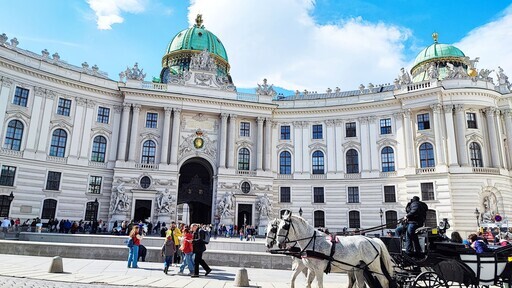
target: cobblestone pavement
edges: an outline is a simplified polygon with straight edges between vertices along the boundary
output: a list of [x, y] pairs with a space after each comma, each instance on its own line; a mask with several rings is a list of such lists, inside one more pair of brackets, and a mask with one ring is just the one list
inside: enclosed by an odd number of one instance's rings
[[[73, 288], [104, 288], [108, 287], [110, 288], [113, 286], [106, 285], [84, 284], [78, 284], [74, 283], [50, 281], [42, 280], [21, 278], [9, 277], [0, 276], [0, 287], [19, 288], [61, 288], [73, 286]], [[129, 287], [127, 286], [115, 286], [118, 287]]]

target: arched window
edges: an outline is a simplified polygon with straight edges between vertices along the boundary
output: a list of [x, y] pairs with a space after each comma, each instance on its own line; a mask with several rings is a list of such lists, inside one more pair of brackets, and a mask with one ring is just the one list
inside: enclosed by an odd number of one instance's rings
[[346, 156], [346, 166], [347, 170], [346, 173], [359, 173], [358, 157], [358, 153], [357, 150], [353, 149], [351, 149], [347, 151]]
[[21, 147], [21, 143], [23, 135], [23, 132], [24, 126], [22, 122], [18, 120], [11, 120], [8, 124], [5, 138], [4, 145], [3, 147], [6, 149], [20, 151]]
[[98, 211], [99, 203], [96, 201], [90, 201], [92, 202], [87, 202], [86, 207], [85, 215], [84, 220], [87, 221], [93, 221], [97, 220], [98, 215]]
[[387, 146], [382, 149], [381, 154], [382, 172], [390, 172], [395, 171], [394, 155], [394, 151], [392, 147]]
[[67, 133], [65, 130], [61, 129], [55, 129], [52, 135], [52, 138], [50, 150], [50, 156], [63, 157], [65, 157], [66, 144], [67, 140]]
[[470, 151], [470, 155], [472, 166], [473, 167], [483, 167], [483, 163], [482, 158], [481, 148], [479, 144], [475, 142], [471, 142], [469, 147]]
[[318, 211], [314, 211], [314, 227], [325, 227], [325, 212], [320, 210], [316, 210]]
[[144, 142], [143, 146], [141, 163], [146, 164], [154, 164], [155, 162], [156, 149], [156, 145], [154, 141], [150, 140], [148, 140]]
[[432, 144], [428, 143], [424, 143], [419, 146], [420, 159], [420, 168], [435, 167], [434, 155], [433, 148]]
[[430, 210], [427, 210], [426, 218], [425, 223], [424, 225], [427, 227], [437, 227], [438, 222], [437, 221], [436, 210], [428, 209]]
[[239, 150], [238, 157], [238, 170], [246, 170], [244, 171], [250, 170], [250, 151], [246, 148], [242, 148]]
[[6, 217], [9, 217], [9, 215], [11, 203], [12, 202], [7, 195], [1, 195], [0, 198], [0, 216], [2, 219]]
[[392, 229], [396, 228], [397, 224], [398, 217], [396, 211], [386, 211], [385, 214], [385, 220], [386, 228], [388, 229]]
[[54, 219], [55, 217], [56, 212], [57, 200], [51, 199], [45, 199], [43, 203], [43, 207], [41, 217], [41, 219]]
[[360, 215], [359, 211], [349, 211], [349, 228], [360, 228]]
[[322, 151], [315, 151], [312, 156], [312, 173], [315, 174], [324, 174], [324, 155]]
[[103, 136], [96, 136], [93, 141], [92, 153], [91, 157], [91, 161], [98, 162], [105, 162], [105, 158], [107, 141], [105, 137]]
[[291, 156], [290, 152], [286, 151], [282, 151], [284, 152], [281, 152], [279, 157], [280, 161], [280, 174], [291, 174]]

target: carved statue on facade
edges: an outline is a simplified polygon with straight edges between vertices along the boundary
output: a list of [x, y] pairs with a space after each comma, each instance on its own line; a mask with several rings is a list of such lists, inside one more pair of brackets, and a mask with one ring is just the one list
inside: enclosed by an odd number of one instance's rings
[[490, 223], [494, 222], [494, 216], [499, 213], [497, 204], [497, 200], [495, 195], [496, 194], [492, 193], [483, 198], [483, 202], [482, 204], [484, 209], [482, 214], [481, 217], [483, 223]]
[[449, 62], [447, 62], [446, 65], [447, 71], [447, 75], [445, 79], [462, 79], [467, 77], [468, 76], [466, 71], [465, 70], [462, 66], [456, 66], [453, 64]]
[[205, 48], [204, 50], [203, 50], [199, 53], [192, 56], [191, 59], [190, 65], [190, 69], [196, 70], [209, 71], [214, 71], [217, 69], [217, 65], [216, 65], [214, 60], [211, 56], [210, 52]]
[[138, 64], [136, 62], [131, 70], [128, 66], [127, 68], [124, 72], [127, 80], [132, 80], [143, 81], [147, 74], [143, 73], [143, 69], [139, 69]]
[[398, 76], [400, 86], [404, 85], [408, 85], [408, 84], [412, 83], [412, 82], [411, 78], [409, 74], [405, 69], [403, 66], [400, 70], [399, 78]]
[[124, 182], [123, 182], [113, 189], [113, 195], [112, 199], [113, 199], [112, 205], [111, 207], [112, 213], [121, 212], [125, 212], [129, 210], [131, 203], [131, 201], [125, 191]]
[[256, 94], [261, 95], [272, 96], [272, 97], [276, 95], [277, 94], [274, 90], [273, 88], [273, 84], [269, 85], [267, 83], [267, 79], [263, 79], [263, 84], [257, 84], [258, 86], [256, 89]]
[[496, 73], [497, 75], [498, 85], [504, 85], [508, 87], [510, 86], [510, 81], [509, 83], [508, 77], [504, 72], [504, 70], [499, 66], [498, 65], [498, 70]]
[[157, 211], [159, 213], [165, 214], [166, 213], [171, 213], [172, 209], [172, 206], [174, 202], [174, 198], [171, 194], [168, 188], [167, 190], [167, 187], [164, 191], [160, 191], [157, 195], [156, 197]]
[[256, 207], [260, 214], [260, 219], [264, 218], [268, 218], [271, 216], [272, 212], [272, 204], [267, 194], [265, 193], [264, 195], [260, 197]]
[[225, 192], [224, 196], [221, 198], [217, 204], [217, 208], [218, 214], [221, 219], [226, 218], [233, 215], [234, 203], [234, 198], [233, 194], [229, 192]]
[[431, 62], [429, 66], [427, 71], [429, 79], [435, 79], [437, 80], [439, 75], [438, 70], [437, 64], [433, 62]]
[[489, 76], [494, 70], [485, 69], [481, 69], [479, 72], [478, 79], [482, 79], [481, 80], [493, 83], [493, 78]]

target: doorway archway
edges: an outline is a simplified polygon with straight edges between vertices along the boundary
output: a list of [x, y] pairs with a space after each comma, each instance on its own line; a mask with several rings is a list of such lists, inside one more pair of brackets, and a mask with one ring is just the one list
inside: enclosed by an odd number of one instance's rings
[[188, 204], [189, 209], [188, 214], [189, 224], [194, 223], [201, 223], [208, 224], [212, 221], [211, 217], [213, 190], [213, 169], [209, 162], [202, 158], [196, 157], [188, 160], [181, 166], [180, 171], [177, 205]]

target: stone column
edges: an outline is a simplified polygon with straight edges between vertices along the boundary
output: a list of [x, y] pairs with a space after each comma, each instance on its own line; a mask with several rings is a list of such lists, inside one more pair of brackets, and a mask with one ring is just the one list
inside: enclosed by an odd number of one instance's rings
[[38, 146], [37, 150], [37, 154], [43, 154], [41, 155], [47, 154], [49, 145], [48, 137], [51, 137], [50, 132], [50, 123], [52, 116], [55, 112], [54, 110], [55, 92], [46, 90], [45, 97], [45, 101], [43, 115], [41, 124], [41, 128], [39, 134]]
[[505, 109], [503, 112], [505, 120], [505, 133], [507, 141], [508, 154], [507, 158], [509, 161], [509, 167], [512, 167], [512, 110], [510, 109]]
[[376, 123], [377, 118], [372, 116], [368, 118], [369, 123], [368, 138], [370, 151], [371, 171], [380, 171], [379, 162], [380, 156], [377, 145], [377, 135], [380, 131], [377, 130]]
[[310, 128], [310, 124], [307, 122], [302, 122], [302, 146], [304, 150], [299, 150], [306, 156], [302, 158], [302, 170], [303, 172], [312, 173], [312, 169], [311, 160], [312, 153], [310, 153], [310, 151], [309, 147], [311, 136], [309, 126]]
[[336, 170], [337, 172], [346, 170], [345, 169], [344, 162], [345, 161], [343, 151], [342, 145], [343, 141], [343, 121], [341, 120], [334, 120], [335, 122], [335, 145], [334, 150], [336, 162], [335, 161], [336, 166]]
[[257, 170], [262, 170], [263, 154], [263, 136], [264, 138], [263, 131], [263, 126], [264, 118], [258, 116], [257, 121], [257, 153], [256, 157], [257, 163]]
[[488, 107], [484, 110], [485, 112], [487, 121], [488, 135], [490, 143], [492, 166], [493, 167], [499, 168], [500, 166], [499, 151], [498, 137], [496, 131], [496, 126], [494, 114], [496, 113], [496, 108], [492, 107]]
[[126, 156], [128, 137], [129, 122], [131, 106], [131, 103], [123, 103], [123, 104], [120, 127], [119, 146], [118, 155], [117, 160], [121, 161], [125, 161], [126, 160]]
[[91, 100], [87, 100], [86, 110], [83, 128], [82, 135], [81, 134], [82, 139], [81, 143], [82, 145], [80, 151], [80, 158], [83, 159], [88, 159], [90, 148], [90, 146], [92, 142], [90, 136], [91, 138], [91, 133], [92, 125], [94, 120], [95, 102]]
[[236, 138], [236, 129], [237, 121], [236, 123], [237, 115], [232, 114], [230, 115], [229, 124], [228, 147], [228, 156], [227, 154], [228, 162], [228, 168], [234, 169], [234, 153]]
[[368, 117], [362, 117], [358, 118], [360, 125], [361, 129], [361, 133], [360, 137], [361, 141], [361, 150], [359, 154], [360, 154], [361, 164], [361, 172], [367, 172], [371, 171], [371, 157], [369, 138], [369, 122]]
[[334, 173], [336, 170], [336, 156], [335, 152], [336, 148], [335, 140], [336, 142], [335, 135], [335, 120], [325, 120], [326, 132], [327, 153], [326, 157], [327, 161], [324, 162], [327, 163], [327, 168], [326, 173]]
[[444, 105], [444, 112], [446, 127], [446, 133], [447, 131], [446, 140], [447, 146], [448, 162], [449, 166], [458, 166], [458, 160], [456, 140], [454, 124], [453, 117], [453, 105]]
[[466, 144], [466, 140], [465, 135], [466, 127], [465, 110], [463, 105], [456, 105], [455, 109], [456, 119], [456, 126], [457, 132], [456, 130], [458, 157], [460, 166], [469, 166], [468, 159], [468, 150]]
[[163, 164], [168, 164], [169, 141], [170, 135], [170, 127], [171, 121], [172, 107], [164, 107], [165, 114], [164, 118], [162, 138], [161, 152], [161, 156], [160, 163]]
[[[277, 122], [272, 120], [271, 124], [272, 128], [271, 143], [271, 155], [275, 155], [274, 156], [276, 160], [271, 163], [270, 162], [272, 171], [278, 171], [279, 167], [278, 166], [279, 160], [277, 152], [277, 147], [279, 136], [279, 126]], [[292, 168], [292, 172], [293, 174], [293, 170]]]
[[271, 152], [271, 132], [272, 122], [270, 118], [266, 118], [265, 121], [265, 136], [264, 143], [265, 149], [264, 170], [266, 171], [270, 171], [271, 157], [270, 158]]
[[221, 113], [221, 129], [220, 134], [219, 159], [219, 167], [224, 168], [226, 167], [226, 150], [227, 134], [226, 136], [227, 130], [227, 120], [229, 115], [225, 113]]
[[500, 160], [500, 167], [501, 167], [508, 170], [508, 164], [507, 160], [505, 144], [503, 140], [504, 139], [503, 135], [505, 135], [502, 118], [501, 116], [502, 114], [501, 110], [497, 109], [495, 113], [495, 122], [497, 126], [498, 142], [500, 148], [500, 152], [499, 156]]
[[[7, 105], [9, 101], [9, 96], [11, 93], [11, 88], [13, 85], [12, 81], [4, 78], [0, 84], [0, 135], [4, 135], [2, 134], [5, 124], [4, 126], [4, 121], [6, 113]], [[27, 126], [23, 128], [27, 129]]]
[[133, 162], [135, 162], [137, 153], [136, 148], [137, 150], [138, 132], [138, 126], [140, 115], [141, 105], [139, 104], [133, 104], [133, 111], [130, 135], [129, 152], [128, 161]]
[[113, 105], [113, 112], [111, 116], [112, 117], [109, 122], [110, 122], [113, 128], [112, 135], [112, 139], [110, 139], [110, 143], [109, 149], [110, 151], [108, 157], [108, 161], [113, 162], [117, 159], [117, 152], [120, 135], [120, 125], [121, 113], [122, 109], [121, 106], [119, 106], [115, 105], [114, 107]]
[[396, 134], [397, 144], [395, 154], [395, 168], [396, 170], [405, 168], [406, 166], [406, 151], [404, 143], [404, 135], [403, 118], [403, 114], [402, 112], [398, 112], [393, 114], [394, 121]]
[[442, 105], [438, 103], [438, 104], [429, 105], [433, 112], [434, 127], [435, 144], [436, 166], [439, 165], [445, 165], [443, 141], [443, 135], [442, 131], [441, 118], [440, 114], [441, 114]]
[[[45, 97], [44, 93], [38, 89], [42, 88], [35, 88], [34, 94], [33, 92], [34, 98], [30, 124], [28, 128], [28, 137], [26, 143], [26, 151], [35, 152], [37, 148], [38, 139], [40, 134], [38, 132], [40, 128], [41, 120], [42, 115], [44, 107], [43, 105]], [[5, 82], [1, 85], [6, 85]], [[2, 88], [2, 90], [6, 88]]]
[[78, 158], [79, 154], [80, 146], [82, 142], [82, 138], [83, 130], [82, 132], [84, 117], [84, 112], [87, 100], [85, 98], [77, 97], [75, 100], [76, 106], [73, 124], [74, 125], [73, 134], [69, 136], [71, 136], [71, 143], [69, 152], [69, 156], [72, 157]]
[[177, 164], [178, 155], [179, 139], [180, 135], [181, 115], [181, 109], [179, 108], [173, 108], [173, 126], [172, 131], [171, 154], [170, 156], [171, 160], [171, 164]]
[[412, 168], [416, 167], [415, 164], [413, 137], [413, 132], [411, 118], [411, 113], [410, 109], [407, 109], [403, 111], [404, 119], [404, 128], [405, 126], [404, 133], [405, 140], [406, 156], [406, 160], [407, 166], [408, 168]]
[[303, 122], [299, 121], [295, 121], [294, 123], [293, 121], [294, 136], [293, 140], [294, 146], [294, 172], [298, 172], [302, 173], [303, 172], [302, 167], [302, 161], [304, 152], [303, 150], [302, 129]]

